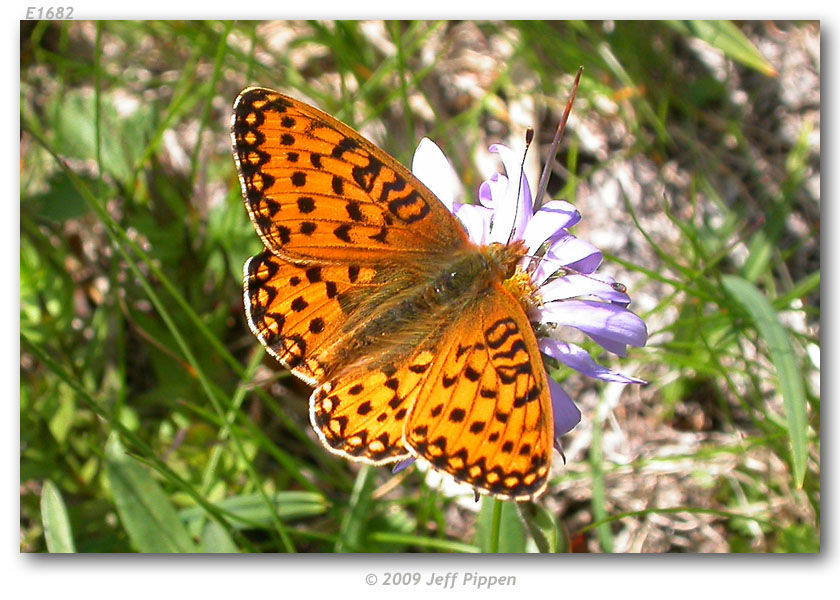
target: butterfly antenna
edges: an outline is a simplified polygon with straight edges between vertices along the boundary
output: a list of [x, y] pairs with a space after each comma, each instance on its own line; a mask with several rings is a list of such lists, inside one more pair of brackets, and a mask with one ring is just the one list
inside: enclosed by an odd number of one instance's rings
[[524, 177], [524, 165], [528, 150], [534, 137], [534, 130], [531, 126], [526, 131], [525, 140], [526, 144], [521, 163], [519, 177], [516, 200], [515, 204], [516, 212], [514, 215], [506, 245], [510, 244], [514, 231], [519, 209], [520, 208], [519, 201], [522, 190], [522, 184]]
[[542, 198], [546, 190], [551, 173], [551, 165], [555, 158], [558, 147], [563, 135], [565, 128], [577, 91], [583, 67], [579, 67], [578, 71], [575, 78], [570, 96], [550, 147], [547, 159], [542, 172], [534, 201], [534, 210], [538, 209], [542, 202]]
[[[539, 261], [553, 262], [559, 265], [558, 270], [562, 272], [561, 277], [571, 274], [578, 275], [586, 278], [595, 280], [595, 278], [571, 267], [565, 265], [558, 261], [545, 256], [529, 254], [525, 254], [523, 257], [532, 259], [532, 265]], [[616, 291], [622, 293], [626, 293], [627, 287], [623, 284], [619, 282], [613, 282], [610, 286]]]

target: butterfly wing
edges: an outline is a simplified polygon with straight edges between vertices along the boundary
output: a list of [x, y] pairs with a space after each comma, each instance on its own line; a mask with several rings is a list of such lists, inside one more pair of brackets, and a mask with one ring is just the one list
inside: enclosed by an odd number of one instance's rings
[[319, 265], [292, 263], [276, 256], [269, 249], [247, 260], [244, 269], [244, 303], [247, 321], [252, 331], [272, 356], [311, 386], [323, 380], [326, 365], [321, 357], [339, 340], [347, 318], [340, 300], [341, 294], [364, 286], [377, 287], [371, 281], [376, 271], [369, 268], [351, 268], [341, 265]]
[[313, 426], [324, 444], [331, 452], [351, 459], [374, 464], [383, 464], [411, 457], [403, 442], [403, 433], [409, 410], [416, 400], [423, 387], [434, 360], [434, 352], [423, 350], [398, 366], [385, 365], [379, 368], [358, 368], [326, 382], [314, 390], [310, 400], [310, 415]]
[[320, 110], [268, 89], [248, 87], [235, 101], [231, 129], [235, 158], [245, 201], [251, 220], [267, 248], [277, 255], [292, 261], [324, 261], [348, 264], [366, 264], [385, 259], [421, 260], [425, 252], [444, 252], [468, 243], [467, 234], [455, 218], [437, 198], [403, 166], [344, 124]]
[[393, 283], [384, 273], [375, 277], [380, 270], [423, 260], [430, 253], [444, 253], [470, 243], [462, 226], [440, 201], [401, 165], [341, 122], [310, 106], [265, 88], [248, 88], [235, 100], [231, 131], [234, 153], [245, 202], [251, 219], [267, 250], [245, 264], [245, 308], [250, 327], [272, 355], [310, 385], [321, 383], [336, 354], [329, 351], [341, 345], [354, 309], [378, 288]]
[[404, 433], [404, 443], [412, 453], [429, 461], [432, 466], [477, 489], [499, 497], [523, 500], [538, 497], [546, 487], [553, 449], [553, 418], [547, 378], [534, 332], [521, 306], [501, 285], [494, 284], [475, 314], [462, 315], [448, 331], [436, 351], [436, 358], [408, 415]]

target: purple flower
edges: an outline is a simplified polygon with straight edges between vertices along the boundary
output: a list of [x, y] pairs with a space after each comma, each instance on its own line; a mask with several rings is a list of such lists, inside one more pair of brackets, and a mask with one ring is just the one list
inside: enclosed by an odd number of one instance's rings
[[[585, 375], [606, 381], [625, 383], [646, 383], [639, 379], [620, 374], [596, 363], [582, 347], [557, 338], [565, 326], [581, 331], [607, 350], [621, 356], [626, 356], [626, 346], [644, 346], [647, 338], [646, 326], [640, 318], [625, 307], [631, 302], [623, 287], [611, 277], [594, 273], [604, 258], [595, 247], [571, 234], [568, 230], [582, 219], [579, 213], [569, 202], [550, 200], [535, 212], [527, 178], [521, 171], [522, 157], [503, 145], [492, 145], [489, 150], [499, 154], [508, 176], [497, 173], [480, 185], [477, 204], [464, 204], [456, 201], [459, 184], [451, 166], [438, 146], [424, 137], [415, 153], [411, 170], [444, 204], [460, 220], [474, 244], [485, 245], [497, 242], [508, 244], [522, 239], [528, 252], [519, 265], [529, 275], [533, 304], [528, 317], [534, 325], [543, 354]], [[548, 379], [554, 416], [555, 445], [559, 448], [559, 438], [579, 424], [581, 413], [559, 384]]]

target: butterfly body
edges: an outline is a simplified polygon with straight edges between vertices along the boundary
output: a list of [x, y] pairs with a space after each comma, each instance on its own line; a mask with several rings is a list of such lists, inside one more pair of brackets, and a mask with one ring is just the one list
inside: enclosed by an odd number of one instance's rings
[[[419, 348], [434, 349], [442, 336], [443, 330], [474, 310], [477, 303], [490, 292], [493, 283], [502, 284], [502, 273], [509, 271], [520, 256], [513, 252], [489, 252], [490, 248], [471, 245], [445, 255], [431, 255], [414, 264], [379, 265], [372, 283], [379, 284], [371, 289], [358, 288], [339, 300], [348, 319], [333, 347], [321, 357], [322, 363], [329, 364], [328, 375], [335, 375], [359, 365], [361, 356], [368, 366], [400, 361]], [[500, 259], [506, 260], [508, 264], [500, 263]]]
[[354, 131], [321, 111], [271, 90], [250, 87], [236, 99], [232, 127], [234, 151], [248, 213], [267, 249], [245, 264], [245, 308], [250, 327], [272, 355], [315, 389], [310, 399], [310, 416], [316, 432], [329, 451], [359, 461], [383, 465], [416, 456], [482, 492], [520, 500], [535, 498], [546, 486], [553, 445], [553, 431], [547, 379], [534, 334], [521, 301], [505, 287], [524, 253], [523, 244], [478, 246], [470, 241], [463, 227], [438, 199], [405, 168]]

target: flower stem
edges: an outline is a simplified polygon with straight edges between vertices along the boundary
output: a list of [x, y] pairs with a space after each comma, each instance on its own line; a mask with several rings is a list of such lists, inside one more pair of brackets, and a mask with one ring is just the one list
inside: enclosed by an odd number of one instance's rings
[[533, 201], [533, 205], [535, 210], [541, 206], [542, 202], [542, 198], [547, 188], [548, 182], [551, 172], [552, 164], [555, 159], [558, 146], [564, 132], [565, 128], [577, 91], [583, 67], [579, 67], [573, 85], [571, 93], [560, 122], [556, 130], [539, 182], [536, 195]]
[[498, 553], [499, 549], [499, 544], [501, 517], [503, 503], [501, 500], [494, 498], [494, 501], [492, 517], [490, 541], [490, 553]]

